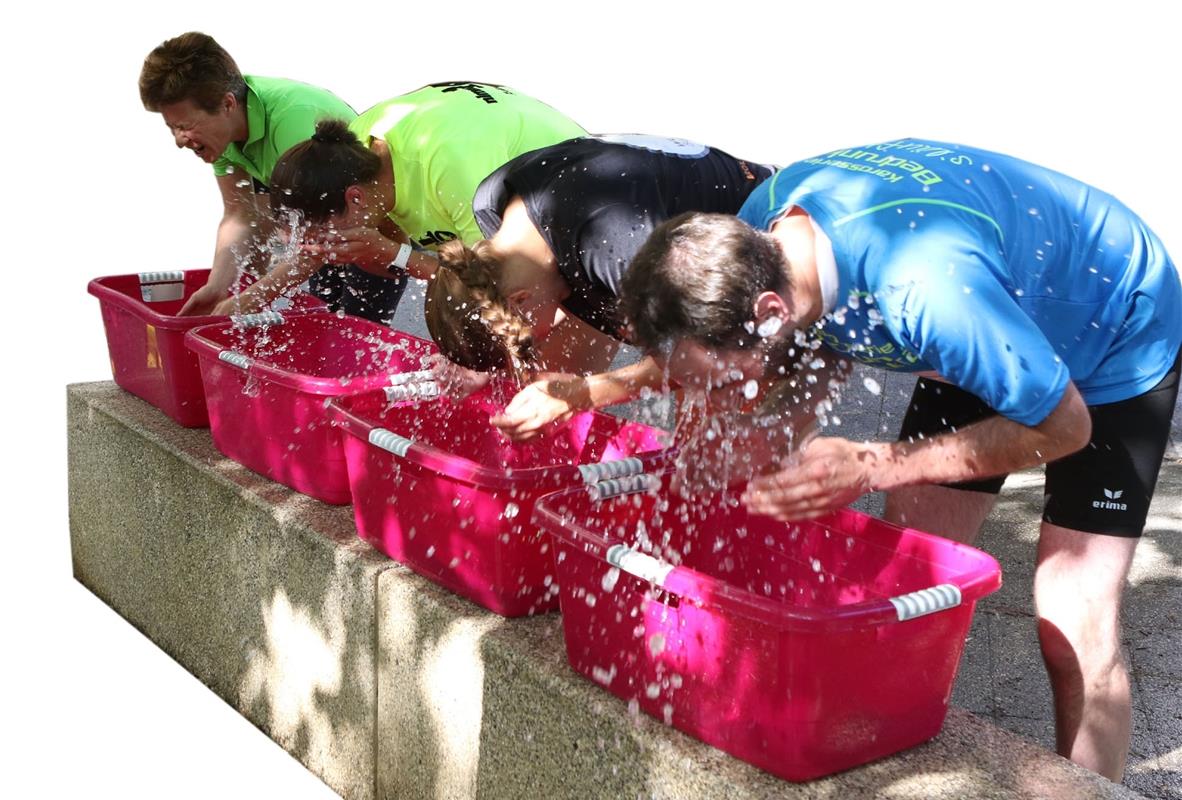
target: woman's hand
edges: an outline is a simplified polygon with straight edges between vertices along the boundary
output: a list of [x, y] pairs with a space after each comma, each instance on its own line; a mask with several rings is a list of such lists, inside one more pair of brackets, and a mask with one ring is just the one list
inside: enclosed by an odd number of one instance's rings
[[566, 423], [575, 414], [592, 407], [587, 379], [581, 376], [556, 373], [544, 373], [516, 394], [501, 414], [491, 418], [490, 422], [512, 441], [524, 441], [544, 433], [548, 430]]
[[390, 266], [398, 253], [399, 245], [374, 228], [360, 226], [351, 228], [328, 230], [316, 237], [306, 237], [300, 249], [305, 255], [322, 259], [324, 263], [351, 264], [374, 274], [391, 275]]
[[431, 371], [433, 380], [439, 385], [441, 393], [457, 401], [464, 398], [487, 385], [494, 376], [490, 373], [471, 370], [454, 363], [441, 354], [437, 353], [428, 357], [423, 367]]

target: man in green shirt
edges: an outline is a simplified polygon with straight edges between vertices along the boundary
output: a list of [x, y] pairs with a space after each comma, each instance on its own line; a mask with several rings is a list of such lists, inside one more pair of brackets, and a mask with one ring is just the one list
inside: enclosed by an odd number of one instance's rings
[[210, 36], [192, 31], [163, 42], [146, 57], [138, 82], [144, 108], [161, 114], [178, 147], [189, 149], [212, 166], [225, 205], [208, 284], [194, 294], [180, 311], [182, 315], [211, 313], [242, 270], [257, 272], [265, 263], [272, 218], [267, 193], [274, 164], [287, 149], [311, 136], [319, 118], [331, 117], [352, 119], [355, 115], [349, 106], [327, 90], [290, 80], [242, 75], [231, 56]]
[[585, 135], [583, 128], [544, 102], [500, 85], [469, 82], [436, 83], [377, 104], [349, 123], [322, 121], [313, 137], [284, 154], [275, 168], [274, 187], [282, 207], [298, 212], [306, 226], [302, 258], [284, 264], [233, 301], [223, 301], [220, 311], [254, 311], [281, 292], [311, 277], [314, 290], [336, 308], [381, 322], [392, 316], [407, 273], [424, 279], [434, 272], [434, 257], [424, 252], [453, 239], [471, 244], [483, 238], [471, 205], [478, 185], [489, 174], [522, 153]]

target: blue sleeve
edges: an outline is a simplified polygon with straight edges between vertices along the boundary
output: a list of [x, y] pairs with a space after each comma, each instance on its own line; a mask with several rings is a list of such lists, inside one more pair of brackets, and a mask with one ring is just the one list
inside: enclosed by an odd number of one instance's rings
[[877, 237], [879, 252], [871, 254], [878, 300], [885, 324], [897, 339], [915, 351], [944, 378], [975, 395], [1005, 417], [1030, 427], [1041, 423], [1059, 403], [1070, 379], [1068, 369], [1043, 333], [1015, 301], [996, 239], [990, 233], [949, 215], [929, 214], [919, 228], [895, 230]]
[[780, 215], [787, 198], [787, 192], [782, 192], [780, 197], [776, 192], [777, 178], [781, 173], [777, 172], [758, 185], [747, 198], [738, 212], [737, 216], [753, 228], [760, 231], [766, 231], [770, 228], [772, 221]]

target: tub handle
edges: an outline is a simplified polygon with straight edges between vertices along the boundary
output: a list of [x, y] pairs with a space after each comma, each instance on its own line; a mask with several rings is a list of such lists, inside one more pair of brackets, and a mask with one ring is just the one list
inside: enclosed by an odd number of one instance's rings
[[389, 382], [391, 386], [398, 386], [410, 383], [415, 383], [434, 382], [434, 372], [430, 370], [419, 370], [417, 371], [397, 373], [389, 375]]
[[368, 441], [374, 446], [400, 457], [405, 457], [410, 447], [414, 444], [413, 440], [382, 428], [372, 428], [368, 435]]
[[607, 479], [625, 477], [639, 474], [644, 471], [644, 464], [638, 457], [631, 457], [620, 459], [610, 460], [597, 463], [580, 465], [578, 469], [583, 479], [586, 484], [593, 484]]
[[141, 297], [144, 302], [162, 302], [183, 299], [184, 295], [184, 271], [171, 271], [145, 272], [138, 273]]
[[231, 321], [234, 327], [242, 329], [275, 325], [279, 325], [285, 322], [283, 315], [276, 311], [266, 311], [262, 312], [231, 316]]
[[247, 370], [251, 363], [251, 359], [243, 354], [229, 350], [223, 350], [218, 353], [218, 359], [242, 370]]
[[888, 599], [894, 607], [900, 622], [959, 606], [962, 600], [960, 588], [953, 584], [941, 584]]
[[146, 284], [184, 282], [184, 272], [180, 270], [173, 271], [164, 271], [144, 272], [138, 273], [140, 284]]
[[435, 399], [441, 394], [438, 384], [433, 381], [423, 381], [412, 383], [403, 383], [383, 388], [388, 402], [393, 403], [397, 402]]
[[636, 577], [660, 587], [664, 589], [664, 582], [675, 567], [669, 563], [621, 544], [612, 545], [606, 552], [606, 561], [613, 566]]
[[643, 473], [639, 474], [618, 478], [610, 478], [592, 483], [587, 487], [593, 501], [599, 501], [624, 495], [651, 492], [660, 487], [660, 479], [655, 475]]

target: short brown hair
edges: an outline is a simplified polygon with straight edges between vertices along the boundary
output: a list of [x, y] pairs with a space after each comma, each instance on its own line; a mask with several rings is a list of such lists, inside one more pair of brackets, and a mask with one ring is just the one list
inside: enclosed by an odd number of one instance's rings
[[531, 326], [520, 314], [513, 310], [497, 285], [495, 276], [500, 270], [500, 263], [487, 241], [477, 242], [471, 249], [456, 240], [440, 246], [438, 268], [428, 283], [425, 299], [425, 320], [430, 334], [446, 358], [460, 365], [478, 371], [506, 370], [522, 381], [526, 378], [535, 359]]
[[311, 138], [292, 146], [276, 162], [270, 178], [270, 194], [273, 211], [277, 213], [285, 209], [299, 211], [304, 221], [314, 223], [326, 222], [331, 214], [344, 212], [346, 205], [345, 192], [348, 187], [373, 180], [381, 167], [381, 158], [362, 143], [349, 128], [346, 120], [329, 118], [319, 121]]
[[790, 285], [786, 261], [777, 243], [732, 215], [688, 212], [671, 219], [656, 228], [633, 259], [621, 285], [621, 308], [635, 344], [651, 352], [668, 343], [687, 338], [714, 347], [752, 348], [759, 339], [746, 325], [751, 322], [756, 298], [764, 291], [786, 292]]
[[212, 37], [200, 32], [188, 32], [164, 42], [151, 51], [144, 61], [139, 78], [139, 91], [145, 109], [156, 112], [163, 106], [189, 100], [208, 113], [216, 111], [226, 93], [233, 94], [241, 103], [246, 101], [246, 84], [238, 67], [233, 59]]

